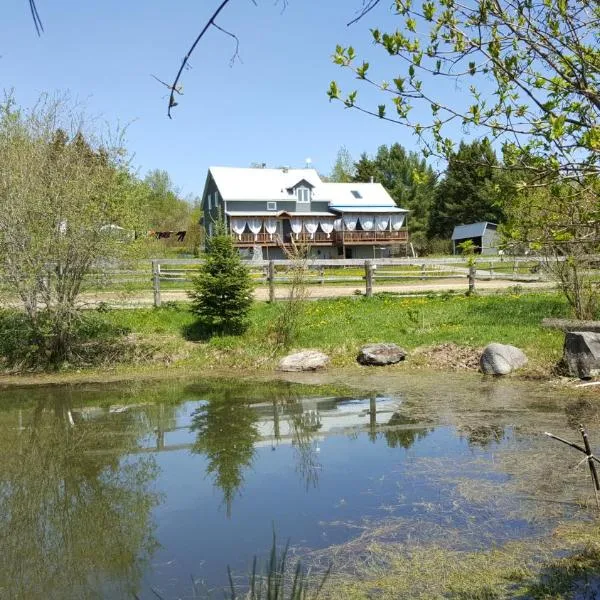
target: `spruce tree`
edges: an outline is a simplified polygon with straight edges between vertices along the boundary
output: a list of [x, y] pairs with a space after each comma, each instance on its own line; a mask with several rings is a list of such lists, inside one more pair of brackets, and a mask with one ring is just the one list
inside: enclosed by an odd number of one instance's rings
[[192, 301], [192, 311], [196, 314], [198, 325], [208, 334], [241, 334], [247, 329], [249, 322], [249, 312], [253, 301], [252, 296], [253, 289], [249, 272], [244, 264], [231, 236], [227, 231], [223, 221], [218, 221], [214, 235], [207, 241], [207, 253], [199, 274], [193, 281], [194, 289], [190, 294]]

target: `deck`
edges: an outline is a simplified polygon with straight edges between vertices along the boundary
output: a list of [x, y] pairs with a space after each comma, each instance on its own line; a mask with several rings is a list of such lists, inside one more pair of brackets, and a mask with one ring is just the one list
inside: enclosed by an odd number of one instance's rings
[[298, 244], [305, 244], [313, 246], [330, 246], [388, 244], [408, 243], [408, 234], [407, 230], [393, 231], [385, 231], [351, 231], [332, 232], [329, 236], [322, 232], [317, 232], [312, 236], [305, 232], [295, 235], [288, 234], [283, 237], [279, 234], [257, 233], [259, 234], [244, 233], [236, 237], [235, 242], [238, 247], [264, 246], [271, 247], [292, 246], [292, 240]]

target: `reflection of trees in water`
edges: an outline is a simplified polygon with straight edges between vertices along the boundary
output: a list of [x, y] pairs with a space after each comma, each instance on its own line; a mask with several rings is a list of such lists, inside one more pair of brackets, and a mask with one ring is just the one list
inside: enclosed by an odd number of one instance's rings
[[[0, 473], [0, 597], [28, 599], [118, 597], [131, 597], [138, 589], [143, 569], [156, 546], [150, 512], [159, 500], [150, 488], [157, 473], [152, 457], [123, 461], [123, 454], [133, 449], [140, 434], [139, 422], [129, 413], [111, 416], [110, 422], [99, 420], [81, 420], [65, 401], [57, 396], [49, 403], [42, 400], [24, 414], [14, 411], [2, 413], [0, 448], [2, 455]], [[24, 426], [21, 430], [15, 426], [17, 421]]]
[[468, 426], [463, 426], [458, 429], [459, 433], [467, 438], [468, 444], [471, 446], [476, 446], [484, 449], [488, 447], [492, 444], [501, 442], [505, 436], [505, 427], [501, 425], [487, 424], [486, 425]]
[[215, 485], [221, 489], [228, 516], [231, 515], [232, 502], [244, 482], [244, 470], [251, 465], [255, 452], [254, 445], [258, 440], [257, 414], [247, 402], [225, 392], [214, 396], [193, 413], [191, 430], [197, 433], [192, 452], [206, 455], [208, 460], [207, 473], [213, 476]]
[[313, 437], [321, 427], [321, 421], [317, 409], [304, 411], [301, 401], [294, 399], [288, 399], [285, 406], [291, 431], [293, 436], [292, 441], [296, 455], [296, 471], [301, 477], [307, 490], [318, 486], [319, 476], [322, 466], [318, 458], [317, 448], [313, 443]]
[[387, 428], [383, 430], [383, 435], [389, 448], [395, 448], [401, 447], [408, 450], [415, 442], [425, 438], [430, 433], [431, 429], [422, 427], [400, 428], [402, 426], [415, 425], [419, 422], [398, 413], [394, 413], [387, 425]]

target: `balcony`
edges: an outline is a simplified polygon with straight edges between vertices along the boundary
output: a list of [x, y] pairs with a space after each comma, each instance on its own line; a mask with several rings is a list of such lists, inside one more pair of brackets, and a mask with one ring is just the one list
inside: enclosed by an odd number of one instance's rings
[[408, 242], [408, 234], [407, 230], [393, 231], [344, 231], [332, 232], [329, 237], [325, 233], [318, 231], [312, 236], [306, 232], [302, 232], [296, 236], [296, 234], [286, 234], [282, 237], [280, 233], [270, 234], [262, 232], [257, 234], [245, 233], [235, 237], [235, 242], [238, 247], [266, 246], [273, 247], [287, 246], [292, 244], [292, 238], [295, 243], [316, 246], [368, 245], [375, 244], [395, 244]]
[[374, 231], [343, 231], [335, 232], [336, 242], [339, 245], [377, 244], [384, 243], [390, 244], [397, 243], [408, 243], [408, 234], [407, 230], [393, 231], [386, 230], [382, 231]]

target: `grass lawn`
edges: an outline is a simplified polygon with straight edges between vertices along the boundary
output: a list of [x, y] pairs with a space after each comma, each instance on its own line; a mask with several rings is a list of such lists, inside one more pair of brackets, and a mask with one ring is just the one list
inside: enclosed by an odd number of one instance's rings
[[[333, 366], [346, 366], [354, 364], [357, 351], [362, 344], [373, 342], [395, 342], [410, 352], [416, 349], [450, 343], [465, 347], [480, 348], [493, 341], [515, 345], [523, 349], [530, 359], [529, 372], [547, 372], [559, 359], [562, 349], [563, 335], [559, 332], [540, 328], [542, 318], [568, 316], [568, 306], [559, 294], [503, 294], [484, 296], [446, 296], [427, 298], [409, 298], [380, 293], [371, 298], [355, 297], [310, 301], [305, 304], [302, 326], [293, 348], [317, 348], [331, 355]], [[215, 337], [204, 341], [194, 334], [194, 317], [186, 305], [172, 304], [159, 309], [112, 310], [102, 315], [113, 324], [131, 331], [150, 341], [163, 344], [166, 351], [174, 351], [178, 356], [173, 360], [197, 362], [207, 367], [272, 368], [284, 350], [274, 348], [273, 323], [282, 308], [281, 302], [273, 305], [261, 302], [255, 304], [252, 310], [250, 327], [244, 335]]]

